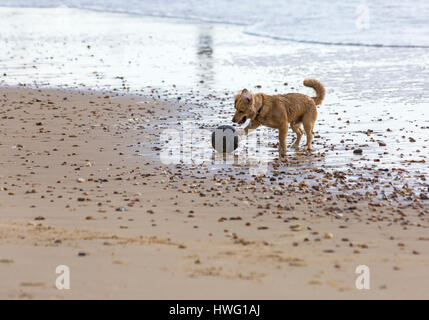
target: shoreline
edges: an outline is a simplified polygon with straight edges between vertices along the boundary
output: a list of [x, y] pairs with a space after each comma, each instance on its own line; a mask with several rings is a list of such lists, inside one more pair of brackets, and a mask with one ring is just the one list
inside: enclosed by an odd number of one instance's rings
[[[40, 10], [0, 8], [3, 49], [0, 53], [0, 233], [0, 271], [3, 275], [0, 298], [19, 299], [358, 299], [428, 299], [429, 237], [428, 133], [429, 126], [428, 51], [421, 49], [330, 46], [278, 41], [243, 34], [241, 26], [170, 21], [163, 18], [132, 17], [119, 14], [69, 10], [65, 8]], [[194, 147], [185, 135], [208, 139], [213, 128], [232, 121], [234, 94], [244, 87], [269, 94], [296, 92], [314, 94], [301, 84], [308, 76], [320, 80], [328, 90], [316, 122], [313, 154], [288, 150], [286, 163], [277, 161], [277, 131], [264, 128], [257, 129], [259, 164], [250, 163], [249, 147], [242, 142], [234, 155], [225, 160], [213, 153], [208, 142], [202, 163], [190, 161]], [[71, 290], [56, 290], [57, 265], [69, 265], [71, 272]], [[371, 290], [356, 289], [356, 266], [368, 265], [371, 276]], [[171, 165], [161, 161], [161, 153], [172, 146]], [[290, 132], [287, 137], [288, 146], [295, 136]], [[364, 150], [360, 156], [352, 152], [357, 148]], [[253, 173], [262, 166], [262, 175]], [[165, 130], [174, 132], [164, 137]]]
[[[118, 10], [116, 11], [108, 8], [82, 7], [70, 5], [36, 6], [20, 6], [3, 5], [2, 8], [15, 9], [45, 9], [49, 10], [64, 9], [78, 10], [98, 13], [103, 14], [116, 14], [133, 17], [137, 17], [153, 19], [165, 19], [174, 23], [186, 23], [220, 25], [242, 27], [244, 28], [252, 26], [253, 21], [228, 21], [221, 18], [205, 18], [201, 15], [196, 16], [191, 14], [182, 12], [182, 15], [176, 15], [171, 13], [158, 13], [155, 11], [145, 13], [141, 12]], [[381, 43], [351, 42], [348, 40], [337, 41], [339, 40], [327, 41], [323, 41], [311, 39], [310, 40], [299, 38], [295, 39], [290, 36], [272, 34], [262, 31], [255, 31], [243, 30], [243, 34], [270, 39], [289, 42], [304, 43], [315, 45], [354, 46], [386, 48], [428, 49], [429, 45], [425, 44], [402, 43], [399, 40], [399, 44], [394, 43]], [[370, 24], [368, 20], [366, 26], [355, 27], [362, 31], [369, 29]], [[364, 8], [358, 6], [356, 9], [369, 11], [369, 8], [365, 6]], [[388, 29], [388, 25], [378, 26], [377, 29], [384, 27]], [[354, 37], [359, 37], [359, 31]], [[350, 19], [355, 18], [354, 16], [349, 16]], [[424, 24], [419, 27], [427, 27]], [[368, 41], [365, 37], [362, 41]], [[403, 38], [405, 35], [399, 35]], [[283, 23], [288, 22], [283, 20]], [[348, 36], [353, 38], [353, 35]]]
[[[222, 169], [212, 175], [206, 166], [164, 165], [156, 161], [160, 130], [173, 124], [161, 119], [171, 116], [175, 123], [187, 118], [186, 108], [177, 109], [177, 114], [171, 113], [175, 105], [138, 96], [109, 97], [103, 92], [76, 92], [64, 90], [44, 90], [0, 88], [0, 103], [3, 107], [1, 134], [0, 225], [1, 273], [10, 275], [3, 283], [0, 293], [2, 298], [59, 299], [129, 298], [134, 299], [239, 299], [310, 299], [427, 298], [425, 283], [429, 261], [426, 247], [429, 209], [427, 201], [413, 202], [399, 207], [393, 203], [337, 197], [311, 188], [295, 189], [285, 185], [275, 188], [267, 180], [241, 176], [242, 166]], [[55, 289], [55, 266], [63, 264], [71, 266], [71, 291]], [[356, 265], [369, 265], [371, 272], [371, 290], [363, 292], [354, 287]], [[148, 124], [136, 130], [129, 126], [114, 126], [135, 116], [149, 120]], [[155, 157], [135, 156], [145, 150]]]

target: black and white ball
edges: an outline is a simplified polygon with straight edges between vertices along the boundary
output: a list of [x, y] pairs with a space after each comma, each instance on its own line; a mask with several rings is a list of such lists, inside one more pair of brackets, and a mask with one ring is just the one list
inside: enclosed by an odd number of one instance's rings
[[212, 145], [215, 150], [220, 153], [230, 153], [237, 149], [239, 141], [239, 136], [236, 130], [233, 126], [225, 125], [221, 125], [214, 130], [212, 134]]

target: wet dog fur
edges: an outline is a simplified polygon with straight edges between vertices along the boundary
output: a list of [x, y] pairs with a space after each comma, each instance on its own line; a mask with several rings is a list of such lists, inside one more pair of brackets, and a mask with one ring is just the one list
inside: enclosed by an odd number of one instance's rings
[[240, 133], [246, 134], [262, 125], [279, 130], [279, 157], [284, 158], [286, 154], [286, 146], [285, 142], [289, 124], [297, 136], [292, 146], [298, 149], [304, 131], [307, 137], [306, 145], [306, 149], [312, 151], [313, 128], [317, 117], [317, 110], [316, 106], [321, 104], [325, 96], [325, 88], [317, 79], [304, 79], [303, 85], [314, 89], [316, 93], [316, 97], [310, 97], [306, 95], [298, 93], [294, 93], [273, 95], [268, 95], [261, 93], [254, 94], [246, 89], [241, 90], [235, 97], [235, 112], [232, 121], [241, 125], [250, 119], [250, 123]]

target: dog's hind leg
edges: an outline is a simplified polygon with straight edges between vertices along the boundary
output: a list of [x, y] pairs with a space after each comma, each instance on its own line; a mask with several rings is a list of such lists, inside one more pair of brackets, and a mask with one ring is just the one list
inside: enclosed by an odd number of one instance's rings
[[317, 110], [315, 106], [314, 109], [309, 110], [303, 117], [303, 124], [305, 132], [307, 137], [306, 148], [308, 151], [312, 151], [313, 130], [315, 122], [317, 118]]
[[297, 121], [293, 121], [291, 124], [291, 129], [292, 127], [293, 132], [295, 132], [297, 136], [294, 142], [291, 146], [292, 148], [299, 149], [300, 142], [303, 134], [304, 132], [302, 128], [301, 127], [302, 123], [301, 121], [295, 122]]

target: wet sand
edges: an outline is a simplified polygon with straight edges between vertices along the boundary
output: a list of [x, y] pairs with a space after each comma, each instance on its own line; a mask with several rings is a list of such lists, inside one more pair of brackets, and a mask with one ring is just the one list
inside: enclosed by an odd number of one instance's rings
[[[428, 51], [423, 49], [329, 46], [282, 41], [246, 35], [240, 26], [200, 23], [62, 8], [1, 8], [0, 93], [0, 297], [17, 299], [140, 298], [146, 299], [231, 298], [279, 299], [296, 298], [418, 298], [428, 299], [428, 167]], [[219, 124], [229, 124], [233, 113], [233, 95], [243, 87], [267, 93], [292, 92], [313, 93], [301, 83], [307, 76], [319, 79], [327, 88], [327, 98], [319, 109], [312, 154], [288, 150], [288, 162], [277, 162], [276, 131], [261, 128], [260, 163], [255, 166], [243, 161], [248, 151], [242, 143], [230, 163], [209, 153], [203, 163], [188, 161], [189, 144], [182, 139], [175, 147], [171, 165], [160, 162], [163, 149], [173, 146], [161, 136], [164, 129], [172, 129], [182, 138], [186, 130], [205, 129], [207, 134]], [[57, 290], [55, 267], [64, 264], [71, 268], [71, 290]], [[370, 290], [356, 290], [356, 266], [367, 265], [370, 269]], [[252, 176], [252, 169], [262, 167], [262, 175]], [[294, 134], [288, 133], [288, 145]]]
[[[291, 154], [287, 164], [272, 160], [265, 176], [255, 177], [245, 174], [246, 165], [220, 167], [208, 165], [163, 165], [159, 160], [159, 151], [162, 146], [159, 136], [161, 129], [175, 127], [191, 116], [193, 108], [137, 95], [97, 91], [7, 88], [0, 88], [1, 119], [0, 172], [0, 271], [2, 275], [1, 298], [61, 299], [96, 298], [170, 299], [207, 298], [241, 299], [334, 298], [406, 298], [428, 299], [428, 201], [419, 193], [401, 188], [396, 198], [381, 199], [377, 194], [354, 193], [358, 170], [353, 175], [334, 169], [326, 171], [316, 185], [293, 182], [300, 169], [298, 155]], [[71, 290], [56, 290], [56, 265], [68, 265], [71, 270]], [[357, 290], [355, 268], [359, 265], [368, 265], [371, 276], [371, 290]], [[359, 180], [376, 191], [385, 186], [374, 177], [371, 181]], [[321, 174], [317, 162], [313, 168], [306, 166], [307, 173]], [[132, 119], [146, 119], [136, 129]], [[373, 170], [383, 175], [395, 172]], [[328, 193], [327, 186], [338, 191]]]

